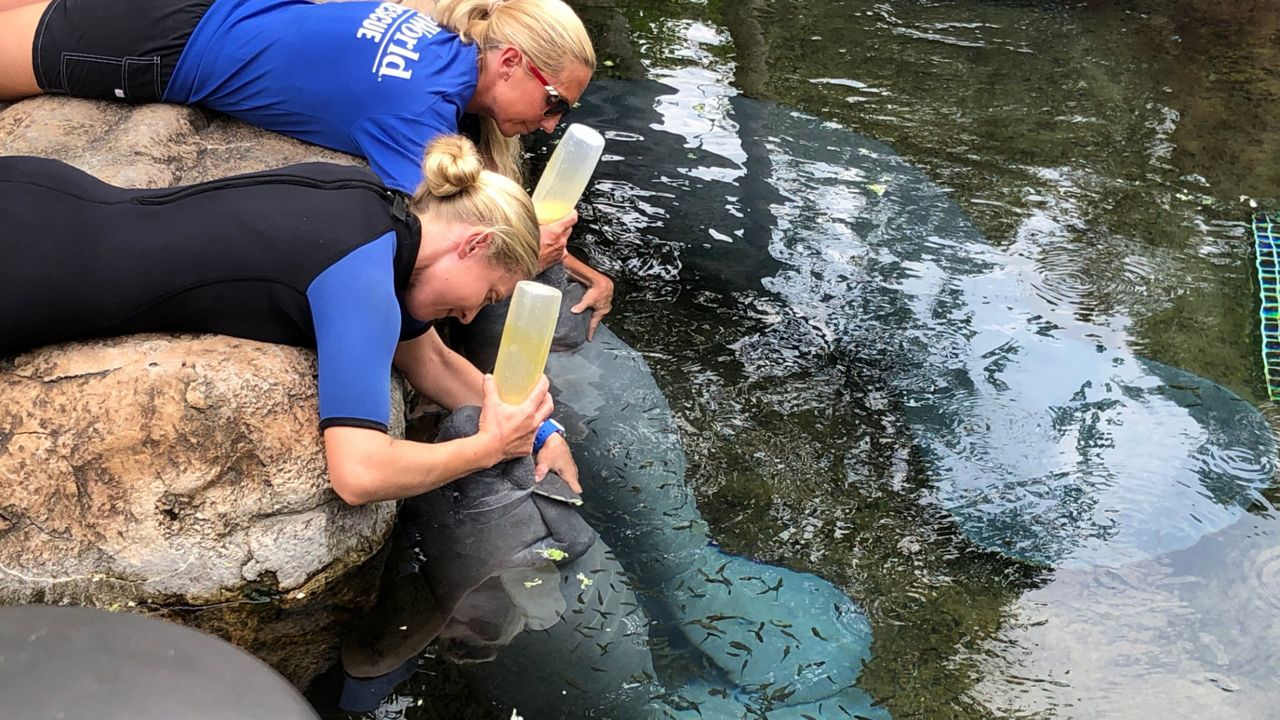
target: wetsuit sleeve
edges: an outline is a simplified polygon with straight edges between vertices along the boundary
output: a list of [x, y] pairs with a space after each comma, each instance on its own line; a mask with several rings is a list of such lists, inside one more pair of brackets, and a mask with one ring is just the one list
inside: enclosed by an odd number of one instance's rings
[[411, 194], [416, 190], [422, 178], [421, 166], [427, 145], [437, 136], [457, 132], [457, 108], [442, 100], [424, 109], [422, 117], [391, 115], [372, 116], [361, 120], [351, 131], [352, 138], [370, 164], [371, 169], [389, 187]]
[[320, 427], [351, 426], [387, 431], [390, 417], [390, 380], [394, 355], [402, 329], [401, 309], [395, 295], [393, 273], [395, 234], [390, 232], [346, 255], [319, 274], [307, 289], [316, 334], [319, 374]]

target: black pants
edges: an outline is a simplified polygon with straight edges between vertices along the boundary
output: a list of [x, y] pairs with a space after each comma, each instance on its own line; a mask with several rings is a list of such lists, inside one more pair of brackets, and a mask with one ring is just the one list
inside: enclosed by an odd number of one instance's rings
[[133, 102], [158, 102], [163, 100], [165, 90], [192, 33], [214, 0], [52, 0], [37, 26], [32, 50], [33, 66], [37, 82], [44, 91], [89, 98], [125, 100]]

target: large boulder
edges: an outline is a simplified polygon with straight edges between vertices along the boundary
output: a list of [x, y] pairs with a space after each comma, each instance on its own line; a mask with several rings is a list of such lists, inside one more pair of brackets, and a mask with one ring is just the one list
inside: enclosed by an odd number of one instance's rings
[[[306, 350], [209, 335], [145, 335], [47, 347], [0, 361], [0, 603], [78, 604], [159, 614], [220, 635], [263, 658], [296, 684], [304, 685], [336, 659], [339, 624], [372, 604], [383, 544], [395, 521], [394, 503], [347, 507], [329, 488], [317, 418], [314, 354]], [[356, 163], [354, 159], [191, 109], [158, 105], [140, 107], [42, 96], [0, 110], [0, 155], [29, 154], [61, 159], [116, 184], [137, 187], [172, 185], [312, 160]], [[400, 381], [393, 385], [393, 434], [403, 430]]]

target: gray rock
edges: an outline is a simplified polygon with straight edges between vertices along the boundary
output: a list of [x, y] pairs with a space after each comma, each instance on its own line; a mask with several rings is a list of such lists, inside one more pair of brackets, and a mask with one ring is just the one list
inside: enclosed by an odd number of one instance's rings
[[[0, 363], [0, 603], [72, 604], [150, 612], [220, 635], [261, 657], [296, 684], [304, 685], [336, 659], [338, 624], [373, 603], [383, 544], [396, 519], [394, 502], [349, 508], [329, 488], [317, 418], [314, 353], [306, 350], [209, 335], [145, 335], [47, 347]], [[58, 158], [119, 186], [168, 186], [315, 160], [358, 163], [357, 159], [262, 131], [197, 109], [163, 105], [139, 106], [42, 96], [0, 110], [0, 155], [24, 154]], [[404, 431], [399, 378], [393, 385], [393, 434]]]

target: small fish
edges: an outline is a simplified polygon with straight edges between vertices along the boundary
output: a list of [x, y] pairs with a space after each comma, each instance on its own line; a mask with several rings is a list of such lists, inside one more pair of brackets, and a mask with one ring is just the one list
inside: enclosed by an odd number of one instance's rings
[[783, 586], [784, 579], [780, 577], [775, 585], [766, 587], [766, 588], [756, 593], [758, 595], [763, 595], [772, 592], [777, 594]]
[[719, 629], [711, 622], [706, 619], [696, 619], [687, 621], [683, 624], [690, 625], [694, 625], [702, 628], [710, 632], [719, 632]]
[[819, 631], [816, 627], [811, 627], [811, 631], [814, 636], [820, 640], [826, 641], [826, 639]]
[[772, 702], [784, 702], [796, 693], [796, 688], [789, 685], [786, 685], [769, 695], [769, 700]]
[[560, 677], [566, 684], [580, 692], [585, 692], [585, 689], [577, 682], [570, 677], [562, 673], [561, 672]]
[[750, 654], [753, 652], [750, 647], [743, 643], [735, 640], [728, 643], [730, 647], [744, 652]]
[[726, 620], [737, 620], [746, 619], [739, 616], [733, 615], [713, 614], [706, 616], [706, 619], [712, 622], [720, 622]]
[[728, 578], [720, 577], [714, 577], [701, 570], [698, 570], [707, 583], [713, 583], [725, 585], [727, 587], [732, 588], [732, 583]]

